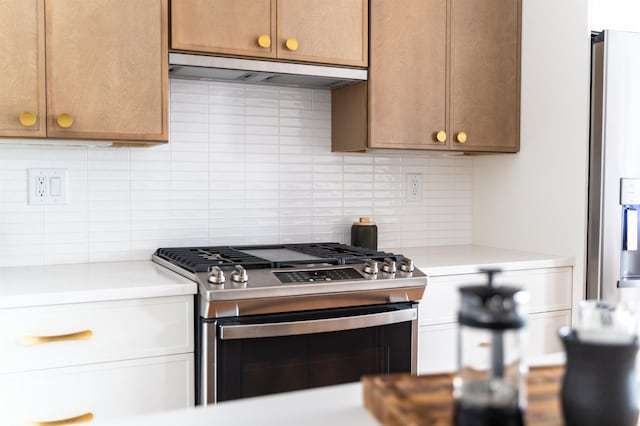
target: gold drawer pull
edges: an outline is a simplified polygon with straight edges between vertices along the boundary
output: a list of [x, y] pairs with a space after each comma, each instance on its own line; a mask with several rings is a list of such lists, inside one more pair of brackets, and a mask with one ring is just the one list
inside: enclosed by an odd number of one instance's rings
[[298, 50], [298, 40], [295, 38], [288, 38], [285, 43], [286, 48], [289, 50], [294, 51]]
[[462, 131], [463, 132], [459, 132], [456, 137], [458, 143], [465, 144], [467, 140], [467, 136], [466, 132]]
[[27, 422], [22, 425], [24, 426], [54, 426], [69, 425], [83, 423], [92, 421], [94, 417], [93, 413], [89, 412], [75, 417], [65, 419], [50, 421], [45, 421]]
[[21, 345], [26, 346], [53, 342], [66, 341], [85, 340], [90, 339], [93, 335], [92, 330], [84, 330], [82, 331], [62, 335], [42, 336], [22, 336], [19, 341]]
[[73, 125], [74, 121], [70, 114], [66, 114], [68, 113], [64, 113], [57, 116], [56, 121], [59, 127], [64, 128], [64, 129], [69, 128]]
[[447, 138], [446, 132], [442, 130], [436, 133], [436, 141], [441, 143], [445, 143]]
[[264, 35], [260, 35], [258, 39], [258, 45], [263, 48], [270, 48], [271, 46], [271, 40], [269, 35], [263, 34]]
[[35, 125], [37, 121], [37, 117], [35, 113], [28, 111], [24, 111], [26, 112], [21, 112], [19, 116], [19, 121], [22, 126], [27, 127], [31, 127]]
[[490, 342], [480, 342], [478, 345], [478, 347], [483, 348], [487, 348], [492, 346]]

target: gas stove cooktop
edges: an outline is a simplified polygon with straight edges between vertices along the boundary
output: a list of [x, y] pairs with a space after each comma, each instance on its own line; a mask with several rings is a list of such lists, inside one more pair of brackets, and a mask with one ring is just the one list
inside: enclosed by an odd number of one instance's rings
[[154, 255], [165, 260], [178, 267], [193, 274], [201, 272], [209, 272], [212, 267], [217, 266], [224, 270], [230, 270], [239, 265], [247, 269], [273, 269], [308, 264], [321, 264], [340, 265], [360, 263], [368, 259], [379, 261], [389, 258], [397, 262], [403, 259], [403, 256], [391, 253], [337, 243], [301, 243], [297, 244], [227, 246], [197, 247], [159, 248]]

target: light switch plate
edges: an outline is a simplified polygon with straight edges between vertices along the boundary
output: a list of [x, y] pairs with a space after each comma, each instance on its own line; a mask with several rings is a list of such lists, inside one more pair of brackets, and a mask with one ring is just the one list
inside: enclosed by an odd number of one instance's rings
[[28, 179], [29, 205], [61, 205], [68, 204], [68, 174], [67, 169], [28, 169]]

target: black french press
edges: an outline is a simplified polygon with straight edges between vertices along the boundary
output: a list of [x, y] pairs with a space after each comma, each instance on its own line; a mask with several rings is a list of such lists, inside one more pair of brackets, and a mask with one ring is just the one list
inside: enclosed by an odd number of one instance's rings
[[526, 408], [526, 384], [527, 368], [524, 358], [527, 293], [519, 288], [506, 286], [494, 286], [493, 276], [501, 270], [491, 269], [480, 270], [487, 274], [488, 284], [460, 287], [461, 302], [458, 317], [458, 371], [454, 380], [455, 426], [519, 426], [524, 424], [524, 416]]

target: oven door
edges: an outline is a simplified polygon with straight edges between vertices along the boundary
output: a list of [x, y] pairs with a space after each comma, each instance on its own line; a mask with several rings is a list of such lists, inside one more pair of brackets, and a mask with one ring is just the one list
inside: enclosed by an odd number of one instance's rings
[[199, 393], [200, 404], [357, 381], [365, 374], [416, 373], [417, 304], [410, 302], [371, 306], [228, 318], [208, 321], [202, 319], [202, 354]]

